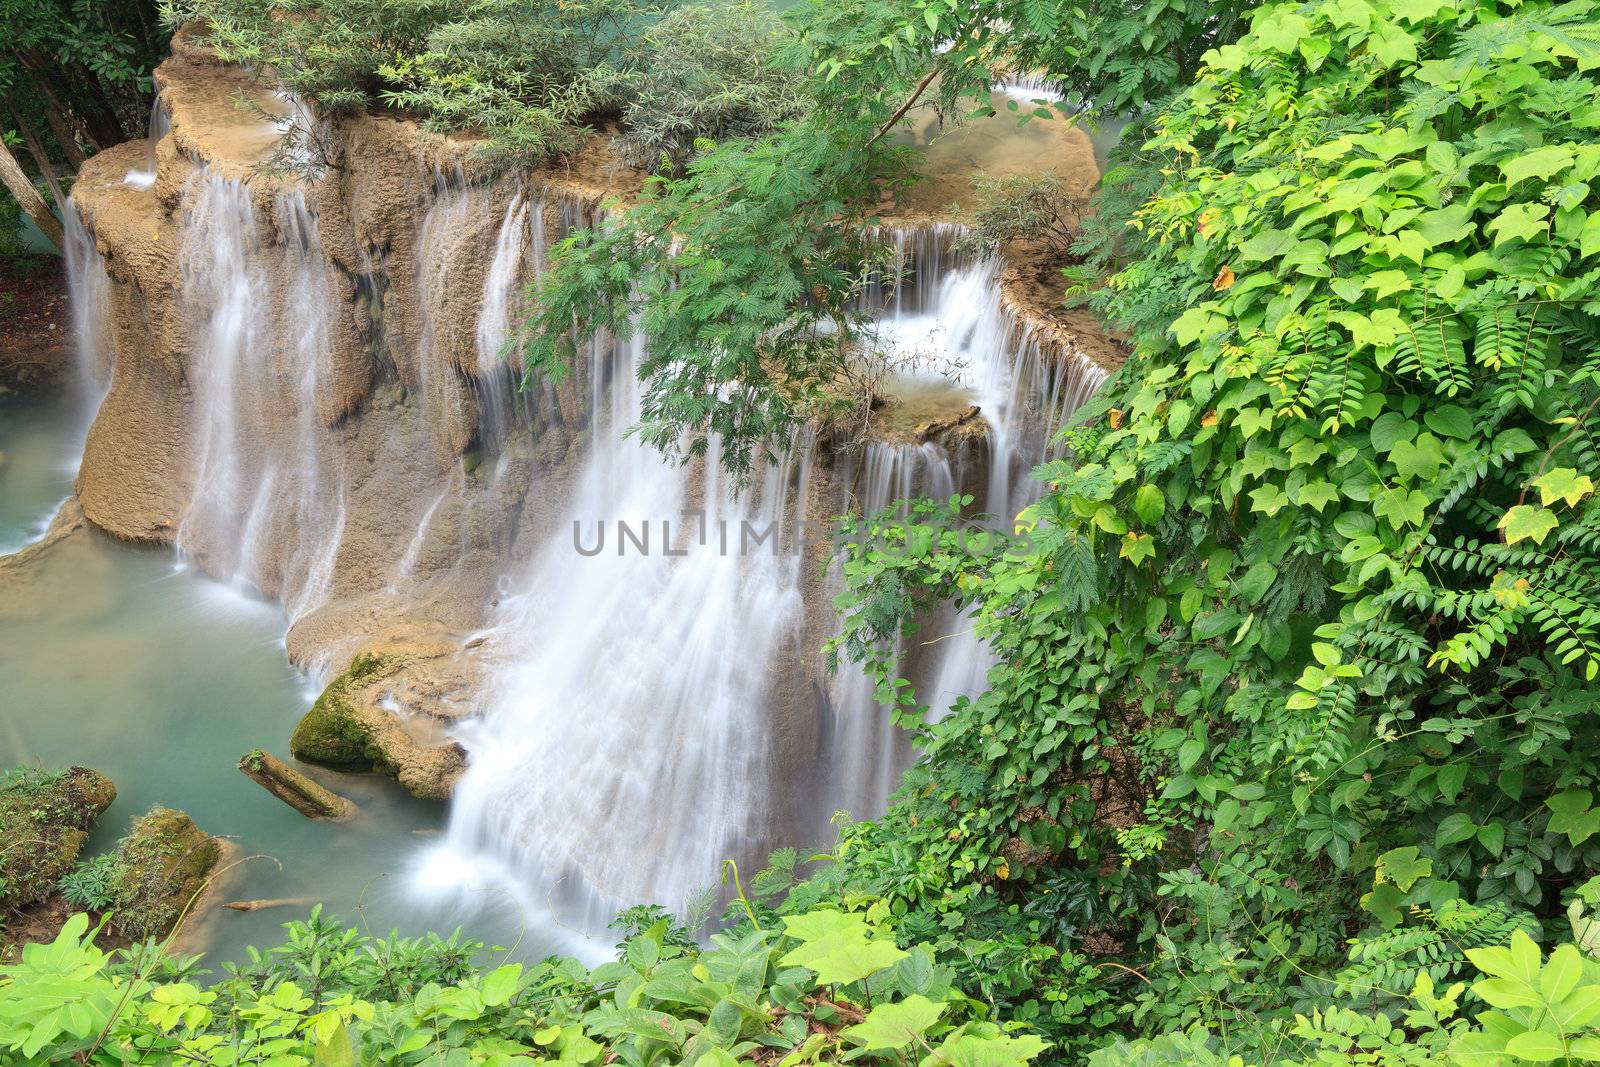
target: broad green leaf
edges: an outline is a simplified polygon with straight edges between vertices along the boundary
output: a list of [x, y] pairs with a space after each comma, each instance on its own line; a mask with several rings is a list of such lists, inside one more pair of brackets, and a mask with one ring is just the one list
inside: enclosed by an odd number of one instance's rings
[[1546, 1062], [1562, 1058], [1565, 1054], [1565, 1046], [1559, 1035], [1545, 1030], [1531, 1030], [1513, 1037], [1506, 1045], [1506, 1051], [1518, 1059], [1530, 1062]]
[[1139, 487], [1134, 496], [1133, 508], [1143, 524], [1148, 527], [1160, 520], [1164, 513], [1166, 504], [1165, 497], [1160, 488], [1151, 484], [1146, 484]]
[[862, 1022], [843, 1031], [844, 1036], [871, 1050], [895, 1049], [911, 1044], [923, 1035], [943, 1014], [948, 1005], [938, 1004], [919, 994], [914, 994], [901, 1001], [879, 1004], [873, 1007]]
[[1408, 892], [1420, 878], [1431, 875], [1433, 867], [1432, 859], [1420, 857], [1417, 846], [1404, 846], [1387, 851], [1378, 857], [1374, 876], [1378, 882], [1391, 881], [1403, 892]]
[[1571, 165], [1575, 158], [1568, 148], [1558, 145], [1548, 145], [1536, 149], [1519, 151], [1502, 163], [1501, 168], [1509, 187], [1526, 178], [1535, 177], [1548, 179]]
[[1549, 208], [1539, 204], [1519, 203], [1506, 208], [1486, 227], [1487, 232], [1496, 234], [1495, 243], [1496, 247], [1514, 239], [1531, 241], [1547, 231]]
[[1566, 834], [1571, 845], [1577, 846], [1600, 830], [1600, 811], [1592, 807], [1593, 796], [1590, 790], [1581, 788], [1571, 788], [1546, 799], [1545, 806], [1552, 812], [1545, 832]]
[[522, 965], [513, 963], [502, 966], [488, 973], [483, 980], [481, 994], [485, 1005], [492, 1007], [507, 1003], [515, 994], [522, 971]]

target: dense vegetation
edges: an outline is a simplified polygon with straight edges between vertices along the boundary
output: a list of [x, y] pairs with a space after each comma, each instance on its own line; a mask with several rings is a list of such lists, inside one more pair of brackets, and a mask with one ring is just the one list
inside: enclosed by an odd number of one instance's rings
[[[833, 399], [877, 250], [863, 233], [915, 163], [888, 135], [910, 107], [983, 111], [996, 70], [1025, 69], [1072, 88], [1087, 111], [1142, 110], [1075, 243], [1068, 287], [1130, 336], [1130, 361], [1065, 433], [1072, 458], [1042, 467], [1043, 498], [981, 550], [950, 533], [955, 503], [922, 503], [909, 525], [877, 519], [878, 536], [926, 547], [852, 556], [839, 650], [878, 671], [881, 694], [927, 752], [882, 820], [848, 826], [825, 862], [798, 881], [785, 854], [707, 950], [655, 915], [635, 922], [619, 962], [588, 972], [567, 961], [473, 973], [460, 943], [370, 943], [321, 923], [290, 928], [290, 943], [205, 991], [182, 975], [102, 960], [77, 927], [0, 976], [0, 1040], [28, 1055], [93, 1053], [96, 1062], [505, 1062], [522, 1053], [574, 1062], [731, 1062], [1344, 1064], [1578, 1062], [1600, 1059], [1600, 806], [1600, 514], [1594, 410], [1600, 403], [1600, 5], [1590, 0], [1311, 0], [1305, 3], [1054, 3], [1047, 0], [819, 0], [752, 34], [771, 45], [770, 61], [724, 46], [732, 95], [711, 108], [682, 58], [741, 29], [723, 19], [576, 3], [330, 4], [268, 27], [258, 2], [197, 3], [223, 40], [329, 110], [389, 102], [457, 126], [476, 114], [502, 159], [541, 158], [655, 93], [687, 112], [685, 123], [629, 124], [664, 164], [641, 202], [560, 247], [522, 341], [536, 370], [559, 374], [582, 328], [645, 333], [646, 438], [667, 449], [721, 449], [738, 470]], [[1000, 657], [986, 692], [930, 726], [883, 649], [941, 600], [968, 608]], [[537, 33], [582, 62], [536, 68], [491, 23], [543, 12]], [[640, 62], [654, 48], [679, 64]]]
[[[152, 91], [150, 72], [166, 50], [153, 2], [108, 2], [104, 0], [6, 0], [0, 7], [7, 35], [0, 47], [0, 96], [6, 105], [0, 113], [0, 143], [23, 160], [31, 172], [27, 176], [44, 192], [46, 200], [62, 201], [69, 190], [72, 175], [88, 154], [144, 134]], [[19, 207], [11, 193], [0, 189], [0, 256], [21, 254]]]

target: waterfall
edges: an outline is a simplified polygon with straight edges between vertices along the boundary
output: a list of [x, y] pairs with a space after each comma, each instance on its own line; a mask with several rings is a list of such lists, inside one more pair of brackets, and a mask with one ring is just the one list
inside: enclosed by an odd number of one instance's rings
[[777, 551], [775, 543], [749, 544], [782, 522], [792, 485], [803, 499], [811, 452], [803, 448], [768, 470], [760, 487], [737, 493], [713, 457], [686, 471], [623, 432], [639, 419], [638, 340], [618, 345], [603, 339], [594, 342], [588, 416], [593, 444], [584, 475], [554, 539], [535, 555], [519, 595], [503, 603], [495, 630], [503, 659], [478, 716], [462, 730], [469, 768], [456, 789], [448, 838], [424, 861], [416, 882], [436, 897], [500, 888], [516, 897], [542, 886], [563, 909], [600, 922], [619, 905], [653, 900], [680, 910], [693, 893], [716, 882], [720, 861], [768, 843], [769, 708], [774, 698], [772, 665], [800, 622], [798, 557]]
[[[1030, 327], [1019, 324], [1002, 304], [1001, 263], [995, 256], [958, 256], [950, 248], [960, 229], [941, 225], [885, 233], [895, 270], [870, 288], [864, 299], [879, 316], [873, 343], [895, 369], [902, 389], [932, 380], [966, 387], [987, 424], [988, 477], [978, 503], [994, 525], [1007, 530], [1015, 514], [1038, 497], [1040, 483], [1026, 475], [1034, 465], [1061, 454], [1054, 434], [1105, 379], [1105, 372], [1078, 352], [1047, 352]], [[843, 663], [832, 687], [826, 761], [847, 768], [834, 792], [856, 817], [874, 817], [912, 757], [908, 742], [875, 699], [872, 682], [855, 666]], [[920, 648], [896, 647], [897, 660], [914, 681], [932, 722], [944, 717], [961, 697], [972, 698], [984, 690], [995, 656], [975, 632], [973, 613], [944, 609], [921, 621]], [[867, 446], [856, 507], [868, 516], [913, 493], [945, 500], [961, 486], [952, 457], [930, 442], [917, 448], [878, 443]]]
[[[831, 682], [822, 740], [830, 806], [860, 820], [880, 815], [901, 774], [915, 757], [909, 734], [893, 722], [887, 710], [877, 704], [872, 677], [855, 665], [844, 661]], [[861, 488], [853, 504], [860, 515], [868, 517], [882, 513], [890, 504], [922, 495], [934, 500], [947, 499], [956, 492], [956, 480], [949, 456], [935, 444], [908, 445], [874, 442], [866, 446], [858, 467], [849, 480]], [[830, 572], [830, 586], [837, 590], [843, 583], [837, 563]]]
[[992, 87], [992, 91], [1023, 103], [1043, 102], [1048, 104], [1063, 101], [1065, 94], [1060, 84], [1040, 74], [1036, 73], [1014, 73], [995, 83]]
[[494, 254], [485, 278], [481, 308], [475, 332], [477, 364], [475, 383], [479, 399], [480, 442], [497, 451], [513, 424], [526, 419], [526, 411], [520, 411], [526, 396], [517, 390], [517, 371], [507, 358], [505, 348], [521, 306], [516, 293], [525, 265], [530, 215], [533, 220], [535, 261], [530, 265], [535, 278], [543, 267], [544, 203], [542, 198], [530, 204], [519, 190], [509, 202], [497, 236]]
[[64, 255], [73, 325], [76, 361], [88, 419], [92, 417], [109, 387], [115, 361], [111, 332], [107, 318], [111, 305], [111, 280], [92, 236], [84, 225], [76, 205], [69, 199], [64, 215], [65, 242]]
[[[638, 419], [640, 338], [623, 345], [598, 337], [588, 346], [586, 466], [552, 539], [538, 550], [486, 635], [497, 656], [478, 714], [459, 729], [469, 766], [455, 790], [448, 836], [419, 860], [412, 884], [425, 897], [469, 907], [501, 893], [529, 915], [555, 910], [593, 928], [619, 906], [651, 900], [681, 911], [695, 890], [715, 883], [722, 858], [757, 859], [774, 844], [780, 814], [811, 826], [836, 808], [875, 816], [913, 755], [908, 737], [874, 701], [870, 680], [848, 666], [828, 684], [810, 812], [775, 813], [772, 759], [777, 672], [815, 650], [795, 647], [804, 616], [799, 556], [741, 549], [741, 531], [803, 521], [813, 449], [800, 440], [758, 487], [734, 493], [712, 456], [685, 471], [623, 434]], [[998, 261], [953, 253], [954, 227], [885, 232], [904, 268], [879, 280], [864, 298], [879, 320], [874, 341], [907, 380], [953, 382], [989, 420], [990, 471], [984, 504], [1007, 521], [1035, 490], [1020, 474], [1047, 454], [1049, 434], [1030, 425], [1042, 413], [1060, 419], [1100, 381], [1092, 364], [1053, 360], [1002, 306]], [[853, 498], [838, 504], [869, 514], [915, 494], [947, 499], [963, 487], [960, 459], [933, 442], [910, 443], [869, 443], [843, 478]], [[929, 643], [900, 650], [923, 679], [919, 687], [937, 714], [979, 689], [992, 659], [965, 617], [929, 619]], [[480, 376], [495, 365], [515, 267], [542, 241], [542, 208], [524, 233], [525, 198], [517, 197], [504, 210], [476, 327]]]
[[147, 131], [146, 170], [130, 170], [123, 179], [124, 183], [141, 190], [150, 188], [156, 180], [158, 163], [157, 148], [159, 141], [170, 132], [170, 120], [158, 86], [153, 101]]
[[321, 605], [328, 597], [346, 517], [341, 461], [319, 412], [319, 401], [330, 392], [334, 296], [316, 219], [297, 190], [276, 197], [271, 219], [260, 218], [248, 185], [201, 171], [186, 191], [180, 252], [182, 305], [196, 331], [191, 377], [197, 434], [194, 491], [176, 532], [179, 551], [202, 558], [209, 570], [276, 595], [293, 622]]

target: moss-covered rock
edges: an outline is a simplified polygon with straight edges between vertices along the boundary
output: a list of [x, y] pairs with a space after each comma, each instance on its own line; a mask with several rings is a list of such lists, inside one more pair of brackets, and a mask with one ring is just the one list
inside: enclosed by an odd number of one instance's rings
[[51, 894], [58, 879], [71, 868], [96, 820], [116, 798], [115, 785], [105, 776], [87, 768], [73, 767], [61, 772], [48, 772], [27, 768], [14, 769], [0, 776], [0, 912], [13, 910], [39, 901]]
[[298, 759], [334, 767], [388, 769], [388, 760], [373, 738], [370, 726], [364, 722], [355, 695], [374, 681], [393, 673], [403, 663], [403, 656], [362, 654], [355, 656], [349, 669], [331, 682], [296, 727], [290, 741], [291, 752]]
[[192, 901], [200, 895], [223, 855], [223, 843], [200, 829], [186, 813], [159, 806], [135, 822], [131, 831], [119, 844], [116, 855], [115, 898], [112, 910], [113, 923], [120, 932], [134, 940], [165, 937], [183, 918]]

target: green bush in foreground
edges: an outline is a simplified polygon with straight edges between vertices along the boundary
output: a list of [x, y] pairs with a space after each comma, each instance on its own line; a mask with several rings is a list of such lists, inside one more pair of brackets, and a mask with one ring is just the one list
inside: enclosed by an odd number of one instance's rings
[[696, 949], [663, 918], [623, 942], [618, 960], [590, 970], [571, 958], [474, 970], [466, 962], [481, 946], [454, 939], [371, 939], [313, 913], [309, 923], [289, 923], [287, 944], [261, 953], [208, 987], [197, 984], [193, 960], [163, 962], [154, 946], [113, 957], [95, 947], [86, 915], [73, 916], [54, 943], [25, 947], [20, 964], [0, 969], [0, 1049], [9, 1050], [8, 1064], [254, 1064], [291, 1067], [319, 1064], [513, 1065], [531, 1060], [577, 1064], [726, 1065], [742, 1060], [794, 1066], [848, 1060], [865, 1064], [946, 1064], [952, 1067], [1023, 1067], [1046, 1050], [1043, 1040], [992, 1022], [987, 1005], [956, 990], [925, 948], [902, 949], [869, 913], [817, 910], [759, 927], [752, 920]]
[[[989, 1006], [953, 988], [925, 947], [899, 948], [873, 913], [817, 909], [756, 927], [752, 918], [697, 948], [666, 918], [632, 929], [615, 960], [590, 970], [571, 958], [474, 968], [483, 946], [459, 937], [372, 938], [324, 917], [285, 924], [285, 941], [205, 986], [195, 958], [170, 959], [154, 941], [128, 952], [106, 953], [94, 946], [86, 915], [73, 916], [53, 944], [28, 945], [19, 964], [0, 968], [0, 1048], [8, 1065], [63, 1063], [307, 1067], [326, 1064], [515, 1066], [519, 1062], [628, 1065], [727, 1065], [740, 1062], [796, 1067], [827, 1062], [937, 1067], [1023, 1067], [1034, 1062], [1087, 1062], [1091, 1067], [1185, 1064], [1243, 1067], [1226, 1042], [1199, 1029], [1140, 1042], [1118, 1041], [1084, 1059], [1055, 1056], [1040, 1038], [988, 1017]], [[1591, 955], [1593, 925], [1573, 917], [1580, 946], [1561, 943], [1546, 957], [1527, 934], [1467, 953], [1477, 980], [1438, 987], [1425, 971], [1391, 1013], [1363, 1013], [1338, 1004], [1300, 1014], [1284, 1030], [1278, 1053], [1249, 1061], [1277, 1067], [1588, 1062], [1600, 1059], [1600, 962]]]

